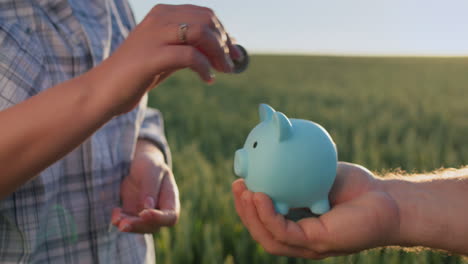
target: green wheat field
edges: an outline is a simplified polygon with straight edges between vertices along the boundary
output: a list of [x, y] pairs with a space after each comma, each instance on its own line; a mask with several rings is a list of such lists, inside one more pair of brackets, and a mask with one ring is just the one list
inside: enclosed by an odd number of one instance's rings
[[174, 157], [174, 173], [180, 189], [182, 208], [180, 221], [175, 228], [164, 229], [155, 235], [156, 242], [157, 262], [166, 264], [179, 263], [243, 263], [451, 263], [468, 263], [463, 257], [427, 250], [409, 251], [396, 248], [380, 248], [348, 256], [332, 258], [318, 261], [272, 256], [255, 243], [241, 223], [235, 211], [230, 187], [235, 178], [232, 167], [235, 150], [241, 147], [250, 130], [259, 122], [257, 108], [260, 103], [266, 103], [290, 117], [307, 119], [317, 122], [327, 129], [337, 144], [340, 160], [362, 164], [378, 174], [399, 168], [411, 172], [424, 172], [443, 167], [458, 167], [468, 164], [468, 58], [399, 58], [303, 56], [277, 56], [257, 55], [251, 57], [251, 65], [245, 73], [238, 75], [217, 74], [217, 83], [210, 86], [202, 83], [194, 73], [187, 71], [179, 72], [150, 93], [148, 105], [160, 109], [164, 115], [167, 135]]

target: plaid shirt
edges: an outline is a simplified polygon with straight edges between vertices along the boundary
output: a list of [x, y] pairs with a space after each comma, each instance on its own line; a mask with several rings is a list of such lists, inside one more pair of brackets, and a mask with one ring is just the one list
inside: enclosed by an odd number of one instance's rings
[[[122, 233], [110, 225], [112, 208], [120, 205], [119, 189], [122, 179], [128, 174], [137, 137], [151, 140], [163, 150], [170, 164], [170, 154], [164, 135], [162, 118], [156, 110], [146, 108], [146, 96], [133, 112], [114, 118], [81, 145], [62, 159], [49, 167], [12, 194], [0, 201], [0, 263], [144, 263], [146, 258], [155, 261], [152, 236]], [[135, 23], [130, 9], [126, 0], [43, 0], [1, 0], [0, 8], [0, 111], [23, 101], [46, 89], [84, 73], [101, 62], [121, 43]], [[2, 129], [8, 129], [8, 124], [2, 124]]]

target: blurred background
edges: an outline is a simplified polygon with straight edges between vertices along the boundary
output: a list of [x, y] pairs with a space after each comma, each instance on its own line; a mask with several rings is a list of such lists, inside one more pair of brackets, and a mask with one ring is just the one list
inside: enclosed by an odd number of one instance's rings
[[385, 1], [359, 0], [348, 1], [336, 0], [319, 1], [313, 0], [270, 1], [264, 0], [251, 1], [247, 0], [226, 1], [202, 0], [170, 0], [166, 1], [144, 0], [131, 0], [136, 18], [139, 22], [153, 6], [159, 3], [172, 4], [183, 4], [187, 3], [210, 7], [216, 12], [228, 31], [253, 53], [271, 53], [365, 55], [468, 55], [468, 49], [468, 17], [465, 12], [468, 8], [468, 1], [462, 0], [439, 1], [435, 0], [414, 0], [410, 1], [400, 0]]
[[259, 121], [257, 113], [258, 104], [267, 103], [290, 117], [308, 119], [321, 124], [333, 137], [338, 147], [339, 159], [364, 165], [379, 175], [398, 169], [416, 173], [426, 172], [443, 167], [459, 167], [468, 164], [468, 18], [468, 2], [463, 0], [443, 1], [402, 0], [384, 1], [363, 0], [345, 1], [338, 0], [318, 1], [303, 0], [281, 1], [177, 1], [130, 0], [136, 17], [139, 22], [153, 5], [160, 3], [175, 4], [189, 3], [210, 7], [215, 11], [227, 29], [251, 54], [251, 64], [246, 72], [239, 75], [218, 74], [216, 83], [210, 86], [203, 84], [196, 75], [188, 71], [178, 72], [150, 93], [149, 104], [161, 110], [165, 117], [166, 133], [174, 155], [174, 171], [180, 190], [182, 206], [181, 220], [175, 228], [161, 230], [156, 236], [157, 263], [468, 263], [462, 257], [423, 249], [409, 252], [398, 248], [375, 249], [353, 255], [316, 261], [271, 256], [252, 240], [235, 213], [229, 185], [235, 178], [232, 168], [234, 151], [242, 146], [248, 133]]

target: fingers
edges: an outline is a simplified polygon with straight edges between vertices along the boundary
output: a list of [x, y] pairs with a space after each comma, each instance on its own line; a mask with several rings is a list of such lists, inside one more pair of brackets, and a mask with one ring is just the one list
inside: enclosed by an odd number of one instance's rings
[[169, 71], [167, 72], [163, 72], [158, 75], [156, 75], [151, 83], [148, 87], [148, 89], [152, 89], [161, 83], [175, 72], [173, 71]]
[[210, 61], [212, 65], [216, 70], [221, 72], [232, 73], [234, 69], [234, 64], [229, 53], [229, 48], [227, 45], [227, 37], [224, 31], [217, 30], [213, 30], [203, 25], [193, 25], [196, 26], [188, 31], [188, 42], [198, 49], [204, 54], [205, 54]]
[[215, 16], [214, 18], [215, 24], [218, 29], [221, 33], [223, 37], [223, 41], [224, 41], [226, 45], [225, 48], [225, 53], [229, 53], [229, 57], [235, 60], [240, 61], [243, 59], [243, 54], [241, 50], [235, 45], [234, 46], [235, 41], [226, 31], [223, 25], [219, 19]]
[[212, 28], [208, 23], [195, 23], [189, 24], [185, 34], [186, 36], [186, 43], [184, 43], [179, 39], [179, 35], [176, 34], [179, 30], [180, 25], [176, 23], [166, 25], [164, 31], [164, 35], [167, 36], [167, 43], [171, 45], [184, 45], [186, 44], [194, 47], [200, 51], [210, 62], [214, 69], [221, 72], [225, 72], [229, 73], [233, 71], [234, 66], [231, 58], [229, 54], [229, 49], [226, 42], [226, 37], [222, 37], [227, 34]]
[[122, 218], [121, 214], [122, 210], [121, 208], [114, 208], [112, 212], [111, 221], [111, 222], [114, 226], [118, 226], [119, 225]]
[[247, 190], [243, 192], [241, 198], [242, 206], [244, 209], [244, 219], [247, 224], [250, 233], [255, 240], [260, 243], [265, 242], [275, 242], [272, 235], [265, 229], [260, 220], [257, 214], [255, 206], [252, 201], [253, 193]]
[[287, 220], [284, 216], [275, 212], [273, 204], [270, 198], [266, 195], [262, 193], [255, 193], [253, 198], [255, 206], [257, 210], [259, 218], [261, 222], [264, 226], [272, 235], [275, 239], [279, 241], [287, 244], [301, 247], [305, 247], [309, 242], [301, 226], [291, 220]]
[[153, 233], [158, 231], [162, 227], [167, 227], [175, 225], [178, 220], [180, 211], [179, 192], [173, 176], [169, 169], [164, 174], [160, 187], [157, 201], [159, 202], [156, 205], [153, 198], [149, 196], [145, 202], [145, 209], [140, 212], [138, 217], [134, 216], [124, 216], [119, 225], [119, 229], [124, 232], [145, 233]]
[[122, 232], [143, 233], [141, 234], [150, 233], [154, 233], [158, 232], [161, 227], [169, 227], [175, 225], [177, 221], [179, 213], [175, 211], [168, 210], [146, 209], [141, 212], [139, 216], [135, 216], [123, 213], [120, 208], [114, 208], [112, 216], [112, 224], [118, 228]]
[[179, 212], [171, 210], [146, 209], [139, 214], [140, 218], [147, 224], [152, 224], [160, 227], [165, 226], [172, 226], [176, 224], [178, 219], [179, 213]]
[[[198, 10], [207, 13], [207, 15], [211, 16], [213, 23], [215, 27], [219, 32], [219, 35], [222, 36], [224, 42], [225, 42], [229, 52], [231, 58], [235, 60], [241, 60], [243, 55], [239, 48], [238, 48], [233, 44], [235, 43], [234, 39], [230, 37], [222, 23], [212, 10], [209, 8], [191, 5], [187, 5], [185, 6], [190, 7]], [[227, 52], [226, 49], [225, 52]]]
[[[147, 167], [143, 165], [132, 167], [136, 169], [131, 173], [139, 173], [139, 181], [140, 185], [136, 187], [137, 191], [134, 190], [133, 197], [130, 197], [130, 207], [141, 204], [143, 208], [134, 213], [128, 209], [124, 211], [120, 208], [113, 209], [111, 220], [112, 224], [118, 227], [120, 231], [124, 232], [145, 233], [152, 233], [156, 232], [162, 227], [174, 226], [178, 220], [180, 211], [179, 192], [171, 170], [167, 167], [160, 164], [152, 167], [152, 166]], [[124, 204], [125, 204], [125, 197], [129, 198], [129, 196], [123, 196]]]
[[312, 217], [304, 219], [298, 222], [297, 223], [287, 219], [280, 214], [276, 213], [270, 198], [262, 193], [256, 193], [254, 196], [254, 202], [260, 219], [262, 223], [275, 239], [285, 244], [308, 249], [316, 253], [323, 254], [329, 253], [327, 245], [328, 246], [329, 234], [321, 219], [317, 217]]
[[[239, 50], [234, 47], [230, 38], [219, 20], [211, 9], [204, 7], [189, 5], [157, 5], [148, 16], [149, 23], [156, 25], [158, 30], [163, 32], [157, 35], [159, 39], [164, 39], [165, 44], [174, 45], [190, 45], [196, 48], [207, 57], [214, 69], [221, 72], [232, 73], [234, 65], [231, 58], [238, 59], [242, 54]], [[184, 34], [180, 32], [180, 24], [185, 24], [189, 25]], [[186, 41], [181, 40], [181, 34], [185, 36]], [[162, 19], [166, 22], [163, 24], [159, 23]]]
[[243, 225], [247, 227], [247, 223], [244, 220], [245, 217], [244, 208], [242, 204], [242, 194], [246, 189], [246, 187], [243, 179], [239, 179], [235, 181], [234, 181], [232, 185], [232, 189], [234, 197], [235, 208], [243, 224]]
[[236, 61], [241, 61], [244, 59], [244, 55], [241, 50], [237, 47], [229, 36], [228, 34], [227, 37], [227, 45], [229, 49], [229, 53], [231, 58]]
[[[253, 198], [258, 214], [260, 220], [262, 224], [268, 231], [272, 235], [274, 239], [290, 246], [305, 248], [313, 252], [317, 255], [323, 255], [336, 252], [330, 252], [331, 244], [330, 239], [331, 235], [322, 219], [324, 217], [330, 217], [332, 213], [319, 217], [311, 217], [303, 219], [296, 223], [285, 218], [281, 214], [277, 214], [274, 209], [273, 204], [268, 196], [262, 193], [255, 193]], [[336, 221], [337, 217], [332, 217], [331, 220]]]
[[173, 45], [171, 46], [167, 46], [160, 56], [154, 59], [156, 60], [155, 65], [158, 65], [160, 71], [174, 71], [185, 68], [189, 68], [198, 74], [203, 81], [210, 84], [214, 82], [214, 75], [210, 72], [211, 65], [207, 58], [201, 53], [196, 49], [190, 46], [182, 45]]
[[271, 254], [283, 256], [310, 258], [316, 259], [323, 257], [311, 250], [286, 244], [276, 239], [264, 225], [258, 216], [258, 212], [253, 200], [254, 194], [246, 189], [242, 194], [241, 198], [242, 202], [241, 206], [243, 207], [244, 212], [242, 217], [251, 235], [256, 241], [262, 245], [265, 250]]
[[[232, 188], [236, 210], [244, 225], [246, 226], [254, 240], [261, 244], [266, 251], [272, 254], [277, 255], [306, 258], [319, 259], [333, 255], [333, 252], [323, 251], [318, 251], [313, 248], [316, 247], [320, 250], [319, 241], [321, 232], [306, 232], [305, 229], [310, 227], [285, 219], [282, 215], [275, 212], [273, 204], [270, 198], [266, 195], [262, 193], [253, 193], [247, 190], [243, 179], [239, 179], [232, 184]], [[306, 236], [311, 233], [317, 234], [315, 239], [311, 239]]]
[[157, 207], [164, 212], [171, 212], [168, 216], [172, 217], [172, 212], [176, 213], [175, 214], [174, 223], [170, 225], [176, 224], [180, 210], [180, 204], [179, 193], [177, 185], [171, 171], [167, 170], [162, 181], [158, 199], [159, 203], [158, 203]]

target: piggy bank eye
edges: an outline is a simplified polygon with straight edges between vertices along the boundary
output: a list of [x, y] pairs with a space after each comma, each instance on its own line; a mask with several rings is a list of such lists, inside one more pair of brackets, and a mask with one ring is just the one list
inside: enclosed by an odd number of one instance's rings
[[256, 148], [258, 144], [257, 145], [257, 141], [255, 141], [253, 145], [253, 148]]

